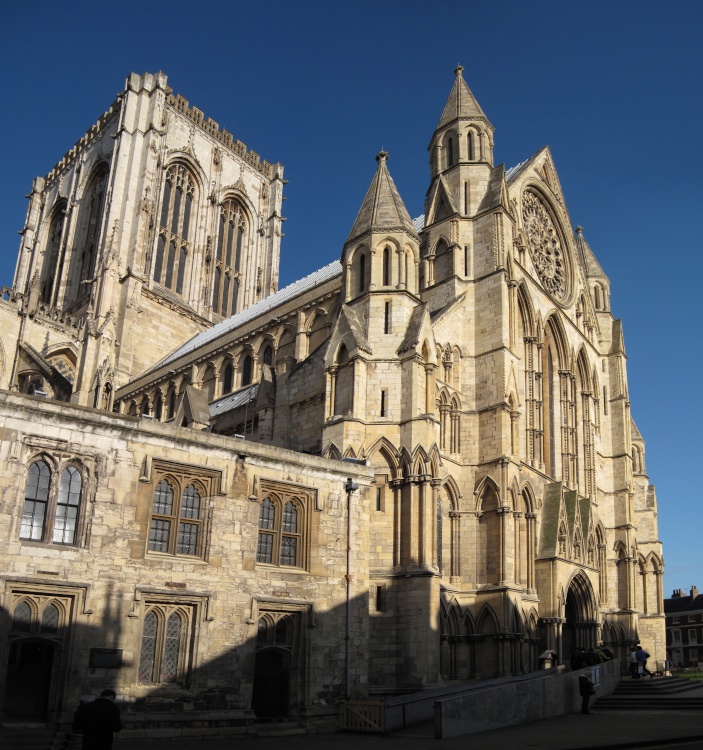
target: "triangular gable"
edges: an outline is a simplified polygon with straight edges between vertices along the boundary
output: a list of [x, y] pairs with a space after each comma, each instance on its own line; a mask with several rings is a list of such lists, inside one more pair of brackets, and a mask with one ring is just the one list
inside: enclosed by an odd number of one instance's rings
[[448, 190], [443, 175], [435, 182], [430, 190], [428, 198], [428, 209], [426, 226], [439, 222], [456, 214], [457, 210], [452, 199], [450, 191]]
[[508, 214], [512, 216], [513, 212], [510, 204], [505, 177], [505, 166], [502, 164], [491, 170], [488, 183], [487, 189], [479, 207], [477, 213], [481, 213], [491, 211], [500, 208], [504, 209]]
[[360, 321], [354, 310], [345, 304], [341, 307], [340, 312], [336, 319], [330, 335], [329, 344], [325, 357], [325, 366], [331, 366], [341, 343], [345, 344], [351, 357], [357, 356], [360, 350], [369, 354], [373, 353]]
[[426, 341], [430, 342], [430, 355], [432, 363], [436, 361], [436, 351], [434, 333], [432, 328], [431, 319], [426, 304], [421, 304], [414, 308], [409, 321], [403, 341], [397, 351], [399, 355], [417, 348], [421, 346], [422, 342]]
[[195, 429], [206, 429], [210, 424], [210, 415], [207, 395], [206, 392], [191, 385], [188, 385], [179, 401], [173, 420], [176, 425], [181, 426], [193, 427]]

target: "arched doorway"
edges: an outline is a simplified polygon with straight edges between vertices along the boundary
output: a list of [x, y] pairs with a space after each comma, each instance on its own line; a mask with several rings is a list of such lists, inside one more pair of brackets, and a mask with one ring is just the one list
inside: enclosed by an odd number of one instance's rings
[[562, 660], [567, 661], [576, 648], [581, 648], [587, 649], [596, 645], [597, 637], [597, 623], [595, 617], [595, 600], [590, 582], [584, 574], [578, 573], [573, 578], [568, 589], [564, 609], [564, 615], [565, 621], [562, 628]]
[[49, 698], [52, 682], [53, 667], [57, 659], [58, 646], [51, 641], [42, 639], [17, 639], [9, 644], [2, 717], [4, 721], [15, 721], [38, 722], [47, 720]]
[[255, 674], [252, 697], [252, 707], [257, 719], [287, 719], [289, 714], [290, 673], [289, 660], [289, 653], [284, 650], [274, 648], [259, 651], [256, 656]]

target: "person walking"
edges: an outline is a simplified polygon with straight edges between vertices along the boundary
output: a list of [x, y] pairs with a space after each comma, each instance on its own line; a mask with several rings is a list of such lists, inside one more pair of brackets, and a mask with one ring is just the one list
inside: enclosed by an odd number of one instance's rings
[[589, 670], [579, 677], [579, 693], [582, 697], [582, 701], [581, 714], [590, 714], [589, 705], [590, 697], [595, 694], [595, 687], [592, 680], [593, 673]]
[[644, 679], [644, 675], [647, 674], [651, 677], [649, 678], [652, 679], [654, 675], [646, 668], [647, 660], [650, 656], [650, 654], [644, 650], [640, 645], [636, 652], [636, 657], [638, 668], [638, 672]]
[[101, 692], [99, 698], [91, 702], [81, 704], [75, 712], [72, 727], [74, 732], [83, 734], [82, 750], [111, 750], [113, 743], [113, 735], [121, 730], [120, 708], [114, 703], [116, 696], [114, 690], [106, 689]]
[[629, 659], [629, 670], [631, 675], [631, 679], [638, 680], [640, 676], [639, 674], [637, 658], [637, 646], [631, 648]]

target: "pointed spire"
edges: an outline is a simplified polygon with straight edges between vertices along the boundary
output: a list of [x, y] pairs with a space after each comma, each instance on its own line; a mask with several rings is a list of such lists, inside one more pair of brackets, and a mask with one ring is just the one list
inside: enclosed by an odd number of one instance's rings
[[347, 244], [362, 235], [374, 231], [404, 231], [417, 239], [418, 236], [408, 212], [389, 173], [386, 163], [388, 156], [388, 152], [382, 151], [376, 156], [378, 167], [357, 216], [347, 240]]
[[479, 119], [485, 122], [493, 129], [490, 123], [463, 78], [463, 66], [458, 65], [454, 72], [456, 77], [436, 130], [440, 129], [457, 119]]
[[581, 261], [588, 277], [593, 278], [600, 278], [607, 281], [608, 279], [590, 247], [583, 235], [583, 228], [579, 225], [576, 229], [576, 243], [580, 256]]

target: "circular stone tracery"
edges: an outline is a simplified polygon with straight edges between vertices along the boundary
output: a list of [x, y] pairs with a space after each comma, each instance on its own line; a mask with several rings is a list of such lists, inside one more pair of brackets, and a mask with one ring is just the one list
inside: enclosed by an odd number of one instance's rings
[[544, 288], [559, 301], [564, 301], [568, 294], [567, 260], [565, 251], [562, 247], [560, 239], [551, 217], [545, 206], [536, 194], [531, 192], [525, 192], [523, 196], [523, 218], [526, 235], [535, 268]]

